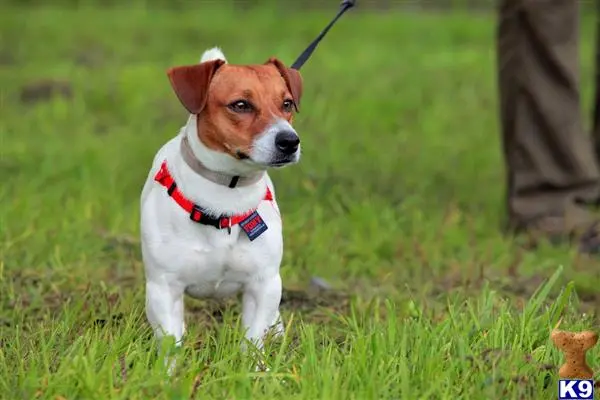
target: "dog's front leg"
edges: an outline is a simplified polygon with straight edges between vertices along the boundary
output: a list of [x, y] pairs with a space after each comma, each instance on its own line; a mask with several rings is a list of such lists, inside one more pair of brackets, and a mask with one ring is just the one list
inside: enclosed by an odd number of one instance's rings
[[280, 333], [282, 326], [278, 310], [281, 299], [282, 289], [282, 283], [280, 275], [276, 275], [265, 280], [260, 280], [252, 282], [246, 286], [243, 297], [243, 308], [242, 321], [243, 325], [246, 330], [245, 337], [259, 349], [262, 349], [264, 337], [273, 325], [277, 325], [276, 330]]
[[[146, 313], [148, 320], [154, 331], [155, 337], [160, 340], [166, 336], [170, 336], [174, 338], [176, 347], [181, 346], [184, 330], [184, 302], [183, 297], [184, 289], [175, 285], [171, 285], [165, 282], [160, 283], [149, 281], [146, 284]], [[176, 364], [168, 357], [164, 360], [169, 366], [169, 375], [173, 370]]]

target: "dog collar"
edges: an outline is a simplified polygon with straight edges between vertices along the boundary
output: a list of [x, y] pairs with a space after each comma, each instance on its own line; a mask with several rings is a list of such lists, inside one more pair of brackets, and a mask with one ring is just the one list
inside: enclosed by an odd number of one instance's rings
[[195, 157], [190, 146], [187, 136], [183, 135], [180, 146], [182, 157], [187, 165], [195, 172], [211, 182], [231, 188], [248, 186], [258, 182], [263, 176], [265, 172], [260, 172], [247, 176], [234, 176], [210, 170]]
[[[200, 224], [212, 226], [218, 229], [223, 229], [227, 228], [230, 233], [232, 226], [239, 224], [249, 237], [251, 241], [265, 231], [267, 227], [255, 208], [248, 211], [242, 214], [229, 216], [223, 215], [218, 217], [214, 217], [207, 213], [206, 210], [186, 198], [178, 187], [174, 179], [168, 169], [166, 161], [163, 161], [160, 169], [155, 176], [154, 180], [159, 183], [167, 189], [167, 194], [183, 209], [188, 212], [191, 220]], [[273, 201], [272, 191], [267, 187], [265, 195], [263, 201]]]

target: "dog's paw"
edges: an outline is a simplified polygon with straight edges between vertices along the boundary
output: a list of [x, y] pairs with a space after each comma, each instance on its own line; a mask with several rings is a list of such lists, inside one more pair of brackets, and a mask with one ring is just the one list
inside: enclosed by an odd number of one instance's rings
[[166, 356], [164, 360], [164, 364], [166, 368], [166, 372], [169, 377], [173, 376], [175, 372], [177, 365], [177, 361], [175, 357], [173, 356]]
[[283, 337], [284, 333], [284, 326], [282, 321], [279, 321], [278, 323], [271, 328], [271, 332], [274, 338], [279, 338]]
[[260, 359], [257, 363], [257, 364], [255, 367], [255, 372], [270, 372], [271, 370], [266, 363], [261, 360]]

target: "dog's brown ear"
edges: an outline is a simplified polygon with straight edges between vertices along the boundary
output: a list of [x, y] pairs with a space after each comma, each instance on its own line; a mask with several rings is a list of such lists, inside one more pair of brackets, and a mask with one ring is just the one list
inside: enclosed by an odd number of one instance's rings
[[205, 107], [207, 98], [209, 85], [213, 76], [219, 67], [223, 65], [225, 61], [218, 59], [193, 65], [168, 68], [167, 73], [173, 90], [184, 107], [192, 114], [199, 114]]
[[302, 77], [298, 71], [294, 69], [286, 67], [279, 59], [272, 57], [265, 64], [272, 64], [278, 69], [286, 84], [293, 98], [295, 105], [296, 111], [299, 112], [300, 102], [302, 95], [303, 88], [303, 84]]

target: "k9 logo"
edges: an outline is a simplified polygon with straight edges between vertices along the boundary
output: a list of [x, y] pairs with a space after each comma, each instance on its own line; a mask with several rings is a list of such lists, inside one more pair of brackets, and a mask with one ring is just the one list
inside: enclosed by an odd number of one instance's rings
[[586, 400], [590, 399], [593, 400], [594, 396], [594, 384], [593, 380], [559, 380], [559, 387], [558, 400]]

